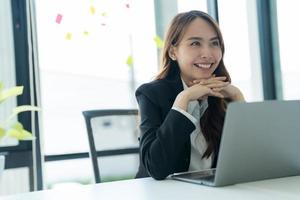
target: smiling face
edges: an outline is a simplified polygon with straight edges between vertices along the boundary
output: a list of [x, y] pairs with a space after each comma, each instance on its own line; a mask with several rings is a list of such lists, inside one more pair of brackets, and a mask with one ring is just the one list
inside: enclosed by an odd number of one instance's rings
[[218, 66], [221, 60], [222, 56], [222, 52], [217, 34], [213, 27], [207, 22], [203, 18], [197, 17], [188, 25], [182, 38], [177, 46], [173, 46], [170, 48], [169, 55], [172, 59], [177, 61], [181, 72], [181, 76], [188, 86], [190, 81], [202, 79], [211, 77], [213, 73]]

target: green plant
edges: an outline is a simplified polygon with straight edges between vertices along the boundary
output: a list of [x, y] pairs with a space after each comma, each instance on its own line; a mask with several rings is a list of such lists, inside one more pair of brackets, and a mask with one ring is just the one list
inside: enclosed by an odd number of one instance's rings
[[[28, 131], [24, 129], [22, 124], [19, 121], [13, 120], [19, 113], [29, 111], [36, 111], [40, 110], [38, 107], [29, 105], [24, 105], [20, 106], [14, 107], [11, 114], [2, 122], [0, 122], [0, 141], [6, 137], [9, 137], [14, 138], [18, 140], [33, 140], [34, 136]], [[22, 94], [23, 92], [23, 86], [16, 86], [11, 88], [5, 89], [4, 90], [4, 86], [2, 82], [0, 82], [0, 105], [11, 97], [14, 97]]]

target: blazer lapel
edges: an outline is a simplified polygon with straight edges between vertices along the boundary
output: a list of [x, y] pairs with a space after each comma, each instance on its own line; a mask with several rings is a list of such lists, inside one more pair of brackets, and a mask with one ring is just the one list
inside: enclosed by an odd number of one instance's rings
[[180, 75], [177, 76], [173, 78], [175, 79], [171, 80], [167, 80], [166, 78], [166, 83], [168, 84], [170, 89], [169, 93], [170, 95], [168, 96], [169, 104], [171, 105], [167, 106], [171, 108], [178, 94], [182, 91], [183, 91], [183, 85], [181, 80]]

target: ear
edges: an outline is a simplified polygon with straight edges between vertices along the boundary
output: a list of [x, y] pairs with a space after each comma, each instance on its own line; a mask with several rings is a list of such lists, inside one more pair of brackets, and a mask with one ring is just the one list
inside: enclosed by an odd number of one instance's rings
[[172, 44], [168, 52], [170, 58], [174, 61], [176, 60], [176, 46], [175, 48]]

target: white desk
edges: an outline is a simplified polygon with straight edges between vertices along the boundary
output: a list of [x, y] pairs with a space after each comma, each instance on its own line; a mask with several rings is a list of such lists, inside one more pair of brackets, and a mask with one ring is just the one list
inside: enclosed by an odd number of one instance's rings
[[79, 199], [86, 200], [111, 200], [115, 199], [126, 200], [169, 200], [202, 200], [200, 199], [208, 200], [225, 199], [236, 200], [291, 200], [300, 199], [300, 176], [295, 177], [292, 177], [262, 181], [240, 184], [229, 186], [216, 188], [204, 186], [182, 182], [171, 180], [157, 181], [150, 178], [139, 179], [98, 184], [94, 185], [82, 186], [66, 190], [48, 190], [37, 192], [26, 193], [17, 195], [2, 197], [1, 200], [57, 200], [61, 199], [68, 200], [75, 200]]

